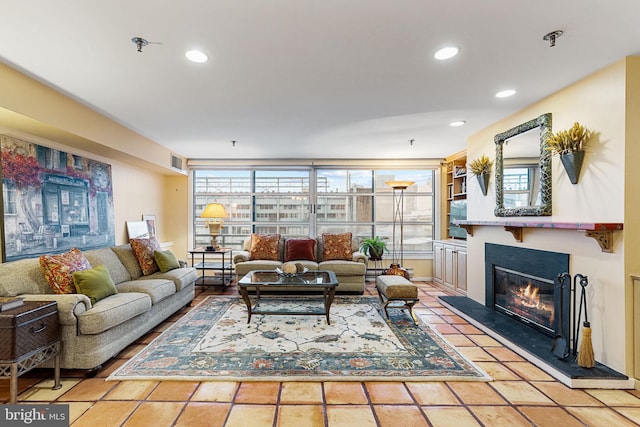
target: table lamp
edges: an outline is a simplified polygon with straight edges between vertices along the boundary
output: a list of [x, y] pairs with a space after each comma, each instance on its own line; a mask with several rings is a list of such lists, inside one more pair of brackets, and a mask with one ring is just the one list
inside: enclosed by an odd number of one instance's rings
[[211, 246], [207, 246], [207, 250], [213, 250], [218, 249], [217, 238], [220, 234], [221, 227], [223, 226], [223, 219], [230, 216], [223, 205], [219, 203], [209, 203], [200, 215], [201, 218], [206, 218], [212, 240], [211, 241]]

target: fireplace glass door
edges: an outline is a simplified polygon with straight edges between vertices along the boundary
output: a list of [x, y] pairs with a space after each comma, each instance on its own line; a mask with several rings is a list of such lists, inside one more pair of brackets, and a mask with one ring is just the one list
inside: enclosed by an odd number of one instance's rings
[[494, 265], [494, 274], [495, 310], [513, 317], [520, 321], [544, 332], [550, 335], [554, 335], [554, 317], [555, 295], [554, 282], [546, 279], [537, 277], [500, 267]]

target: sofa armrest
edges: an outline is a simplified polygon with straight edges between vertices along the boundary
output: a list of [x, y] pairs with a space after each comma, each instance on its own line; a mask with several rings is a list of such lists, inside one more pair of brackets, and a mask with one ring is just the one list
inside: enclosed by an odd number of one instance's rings
[[355, 262], [359, 262], [365, 264], [366, 266], [368, 262], [368, 258], [364, 253], [360, 252], [356, 251], [358, 252], [353, 252], [352, 256], [352, 260]]
[[61, 325], [76, 326], [77, 324], [77, 315], [89, 310], [92, 306], [89, 298], [83, 294], [23, 294], [19, 296], [22, 297], [27, 301], [53, 301], [57, 302], [57, 307], [59, 315], [59, 320]]
[[250, 255], [248, 251], [234, 251], [233, 254], [234, 254], [233, 259], [233, 263], [236, 264], [249, 261], [250, 259]]

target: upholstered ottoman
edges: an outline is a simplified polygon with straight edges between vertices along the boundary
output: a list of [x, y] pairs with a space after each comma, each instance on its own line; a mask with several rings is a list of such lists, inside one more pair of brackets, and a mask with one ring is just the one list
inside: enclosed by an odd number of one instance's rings
[[394, 275], [381, 275], [376, 277], [376, 287], [388, 321], [390, 321], [387, 309], [391, 308], [408, 309], [413, 321], [417, 325], [418, 321], [413, 311], [413, 307], [419, 300], [416, 286], [412, 283], [402, 276]]

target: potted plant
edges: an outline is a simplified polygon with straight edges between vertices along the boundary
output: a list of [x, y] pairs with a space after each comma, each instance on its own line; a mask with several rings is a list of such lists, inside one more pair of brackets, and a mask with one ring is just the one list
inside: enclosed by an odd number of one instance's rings
[[381, 260], [384, 253], [388, 250], [386, 244], [384, 240], [378, 236], [373, 237], [375, 238], [364, 238], [360, 243], [360, 251], [366, 255], [372, 260]]
[[584, 146], [595, 136], [592, 132], [576, 121], [571, 128], [567, 130], [563, 130], [550, 134], [546, 139], [546, 150], [559, 156], [572, 184], [577, 184], [584, 157]]
[[481, 157], [475, 160], [468, 164], [468, 168], [469, 172], [476, 176], [477, 179], [483, 194], [486, 196], [492, 165], [493, 167], [493, 161], [489, 159], [489, 157], [483, 154]]

